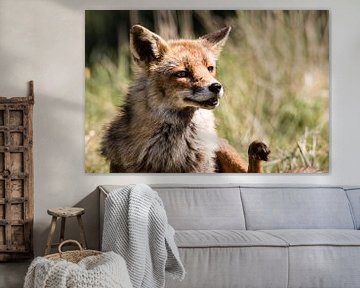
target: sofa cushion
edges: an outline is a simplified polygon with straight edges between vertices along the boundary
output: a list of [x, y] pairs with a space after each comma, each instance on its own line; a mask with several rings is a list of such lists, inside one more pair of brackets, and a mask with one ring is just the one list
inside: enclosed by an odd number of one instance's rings
[[281, 229], [354, 229], [354, 224], [348, 199], [345, 192], [342, 188], [296, 187], [298, 188], [274, 187], [260, 187], [262, 188], [241, 187], [241, 195], [244, 208], [247, 229], [252, 230]]
[[350, 202], [354, 218], [356, 227], [356, 229], [360, 229], [360, 188], [352, 188], [346, 190], [347, 195]]
[[360, 246], [360, 231], [356, 230], [340, 229], [302, 229], [298, 230], [262, 230], [262, 232], [266, 233], [279, 239], [286, 242], [290, 246], [320, 246], [324, 245], [339, 246]]
[[154, 190], [156, 190], [163, 201], [168, 218], [169, 223], [177, 230], [213, 230], [217, 229], [222, 230], [226, 230], [230, 229], [239, 230], [245, 229], [245, 224], [240, 195], [239, 187], [157, 187], [153, 186]]
[[[225, 230], [229, 229], [240, 230], [245, 230], [245, 223], [240, 194], [240, 190], [238, 186], [212, 186], [210, 187], [202, 185], [182, 186], [178, 186], [151, 185], [152, 188], [157, 191], [163, 202], [167, 215], [169, 223], [177, 230], [194, 230], [198, 229], [209, 230], [214, 229]], [[101, 185], [101, 190], [107, 194], [122, 186], [119, 185]]]
[[324, 246], [295, 246], [289, 247], [289, 288], [302, 288], [306, 287], [327, 288], [337, 288], [341, 287], [352, 288], [360, 288], [360, 250], [358, 246]]
[[286, 242], [278, 238], [263, 232], [257, 231], [231, 230], [184, 230], [182, 231], [176, 231], [175, 237], [175, 241], [178, 246], [179, 247], [230, 247], [228, 246], [236, 247], [268, 246], [278, 246], [285, 247], [289, 245]]
[[173, 280], [170, 276], [166, 280], [166, 288], [219, 288], [232, 287], [237, 288], [241, 287], [258, 288], [287, 288], [288, 280], [288, 247], [208, 247], [204, 248], [179, 248], [179, 254], [186, 271], [186, 275], [183, 281]]
[[262, 231], [285, 241], [290, 245], [289, 250], [289, 288], [316, 287], [322, 288], [359, 287], [360, 279], [360, 231], [344, 229], [332, 230], [320, 229], [322, 230], [268, 230]]

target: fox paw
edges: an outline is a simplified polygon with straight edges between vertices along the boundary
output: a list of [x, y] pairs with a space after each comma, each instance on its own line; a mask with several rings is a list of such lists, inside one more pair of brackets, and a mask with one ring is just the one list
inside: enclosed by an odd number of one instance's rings
[[259, 160], [268, 161], [270, 153], [271, 153], [270, 149], [267, 146], [267, 145], [262, 142], [259, 141], [255, 141], [251, 143], [249, 147], [248, 152], [249, 157], [251, 157], [257, 160]]

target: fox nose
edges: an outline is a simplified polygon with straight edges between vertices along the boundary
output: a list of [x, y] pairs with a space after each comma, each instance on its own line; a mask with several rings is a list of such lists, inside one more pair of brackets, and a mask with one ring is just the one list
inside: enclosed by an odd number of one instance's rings
[[220, 83], [214, 82], [216, 83], [211, 83], [213, 84], [209, 85], [208, 89], [212, 92], [216, 94], [217, 94], [221, 91], [222, 85]]

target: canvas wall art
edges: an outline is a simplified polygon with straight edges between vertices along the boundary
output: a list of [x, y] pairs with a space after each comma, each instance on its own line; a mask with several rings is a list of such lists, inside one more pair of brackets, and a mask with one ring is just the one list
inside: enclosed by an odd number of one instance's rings
[[325, 10], [255, 10], [224, 11], [164, 10], [148, 11], [144, 10], [114, 11], [87, 10], [85, 16], [85, 172], [90, 173], [329, 173], [329, 13]]

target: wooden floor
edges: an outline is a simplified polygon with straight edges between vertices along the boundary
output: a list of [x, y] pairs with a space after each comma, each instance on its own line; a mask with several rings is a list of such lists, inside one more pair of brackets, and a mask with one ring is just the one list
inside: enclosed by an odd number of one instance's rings
[[24, 280], [25, 274], [26, 276], [27, 269], [30, 264], [29, 260], [28, 262], [22, 262], [4, 263], [0, 263], [0, 287], [13, 288], [22, 288], [23, 286]]

